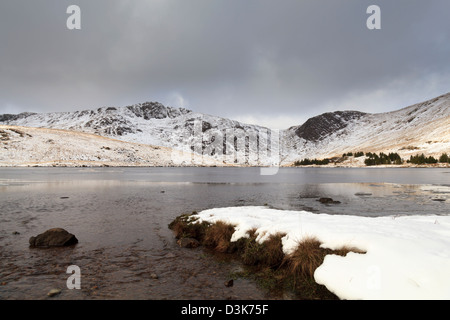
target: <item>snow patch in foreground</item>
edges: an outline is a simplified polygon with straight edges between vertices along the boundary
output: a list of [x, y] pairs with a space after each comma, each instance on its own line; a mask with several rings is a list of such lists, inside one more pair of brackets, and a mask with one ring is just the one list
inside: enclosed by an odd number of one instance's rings
[[223, 221], [236, 225], [235, 232], [232, 237], [232, 241], [245, 237], [248, 230], [256, 227], [258, 236], [257, 241], [263, 242], [270, 234], [285, 233], [283, 240], [283, 252], [290, 253], [302, 238], [314, 236], [321, 242], [323, 247], [334, 249], [344, 246], [352, 246], [367, 252], [364, 254], [350, 253], [345, 256], [327, 255], [323, 263], [316, 271], [314, 275], [316, 282], [324, 285], [342, 299], [450, 299], [450, 216], [438, 216], [434, 215], [412, 216], [365, 217], [341, 215], [316, 214], [305, 211], [278, 210], [265, 207], [230, 207], [205, 210], [196, 215], [200, 221], [216, 222]]

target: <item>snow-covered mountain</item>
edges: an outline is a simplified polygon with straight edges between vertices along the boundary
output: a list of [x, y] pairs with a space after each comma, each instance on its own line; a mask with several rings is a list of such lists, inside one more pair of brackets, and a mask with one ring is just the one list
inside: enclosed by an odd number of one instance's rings
[[284, 161], [294, 161], [300, 158], [328, 158], [340, 156], [344, 153], [361, 151], [366, 152], [396, 152], [405, 159], [411, 155], [421, 153], [435, 156], [445, 152], [450, 153], [450, 92], [436, 98], [391, 112], [370, 114], [353, 111], [339, 111], [331, 113], [326, 113], [310, 119], [300, 126], [290, 128], [283, 133], [283, 143]]
[[422, 152], [431, 155], [437, 155], [443, 152], [450, 152], [450, 92], [437, 98], [410, 106], [394, 112], [370, 114], [357, 111], [340, 111], [325, 113], [309, 119], [301, 125], [278, 131], [260, 126], [241, 123], [233, 120], [195, 112], [182, 108], [171, 108], [156, 102], [149, 102], [123, 107], [106, 107], [90, 110], [70, 112], [5, 114], [0, 116], [0, 124], [55, 129], [61, 129], [94, 134], [127, 142], [171, 148], [189, 153], [193, 152], [217, 159], [217, 163], [232, 164], [267, 165], [286, 165], [300, 159], [309, 158], [327, 158], [340, 156], [344, 153], [360, 151], [369, 152], [397, 152], [404, 157]]
[[172, 166], [195, 165], [219, 166], [224, 165], [211, 158], [203, 157], [184, 164], [178, 161], [191, 156], [180, 151], [176, 151], [170, 148], [126, 142], [97, 135], [81, 132], [57, 129], [39, 128], [0, 125], [0, 166], [119, 166]]
[[[267, 141], [270, 145], [271, 136], [275, 134], [267, 128], [245, 124], [232, 120], [195, 112], [182, 108], [171, 108], [156, 102], [146, 102], [146, 103], [123, 107], [107, 107], [89, 110], [70, 112], [42, 113], [23, 113], [16, 115], [6, 114], [0, 116], [0, 124], [70, 130], [95, 134], [128, 142], [166, 147], [187, 152], [193, 152], [212, 157], [229, 164], [244, 164], [265, 165], [270, 163], [271, 158], [270, 151], [261, 152], [257, 149]], [[272, 146], [279, 143], [274, 135]]]

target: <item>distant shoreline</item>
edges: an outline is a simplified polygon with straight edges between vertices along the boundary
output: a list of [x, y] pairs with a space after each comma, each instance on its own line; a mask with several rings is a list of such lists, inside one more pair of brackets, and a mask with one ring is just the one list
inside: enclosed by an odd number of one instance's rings
[[[0, 163], [0, 168], [50, 168], [54, 167], [93, 168], [145, 168], [143, 167], [152, 168], [215, 168], [213, 167], [222, 168], [268, 168], [265, 166], [254, 166], [232, 165], [194, 165], [159, 165], [137, 164], [122, 164], [118, 163], [114, 164], [77, 161], [73, 162], [68, 161], [66, 162], [52, 162], [13, 164]], [[373, 166], [347, 165], [338, 164], [340, 165], [303, 165], [299, 166], [291, 165], [282, 165], [277, 168], [371, 168], [375, 169], [386, 168], [450, 168], [450, 164], [434, 164], [416, 165], [412, 164], [394, 165], [375, 165]]]

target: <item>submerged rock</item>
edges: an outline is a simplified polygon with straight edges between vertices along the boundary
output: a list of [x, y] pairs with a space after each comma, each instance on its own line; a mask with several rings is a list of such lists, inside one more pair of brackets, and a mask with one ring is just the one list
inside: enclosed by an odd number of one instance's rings
[[72, 234], [61, 228], [52, 228], [39, 235], [35, 237], [31, 237], [29, 240], [30, 247], [44, 247], [65, 246], [69, 246], [78, 243], [78, 239]]
[[357, 196], [371, 196], [372, 194], [373, 193], [358, 192], [354, 194]]
[[321, 198], [316, 201], [318, 201], [325, 204], [337, 204], [341, 203], [340, 201], [336, 201], [331, 198], [329, 198], [323, 197], [325, 198]]

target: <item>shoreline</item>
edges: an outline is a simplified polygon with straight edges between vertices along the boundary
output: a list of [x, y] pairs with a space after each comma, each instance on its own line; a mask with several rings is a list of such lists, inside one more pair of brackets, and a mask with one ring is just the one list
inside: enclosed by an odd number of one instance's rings
[[[76, 163], [66, 162], [63, 163], [59, 162], [26, 163], [14, 164], [10, 164], [0, 163], [0, 168], [40, 168], [63, 167], [84, 168], [82, 167], [93, 168], [109, 167], [116, 168], [145, 168], [143, 167], [152, 168], [202, 168], [200, 167], [210, 168], [272, 168], [267, 166], [254, 166], [232, 165], [159, 165], [137, 164], [114, 163], [112, 164], [101, 162], [103, 163], [98, 163], [87, 161], [77, 161]], [[417, 165], [411, 164], [413, 165], [375, 165], [371, 166], [349, 165], [306, 165], [300, 166], [288, 165], [274, 166], [274, 168], [450, 168], [450, 164], [439, 164]]]

